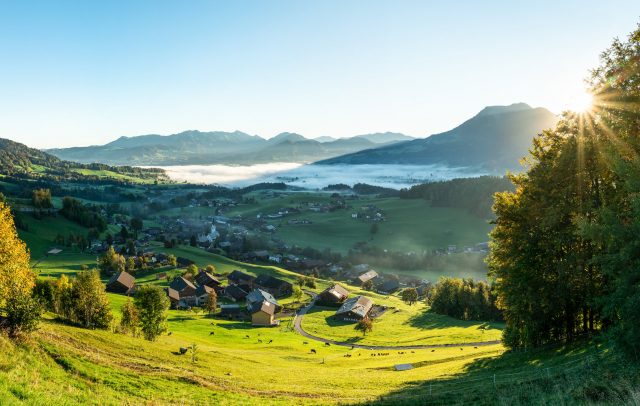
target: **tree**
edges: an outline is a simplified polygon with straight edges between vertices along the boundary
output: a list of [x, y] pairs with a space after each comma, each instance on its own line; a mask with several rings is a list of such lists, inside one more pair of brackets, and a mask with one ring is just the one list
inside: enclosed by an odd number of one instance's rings
[[129, 297], [127, 301], [121, 306], [121, 320], [120, 325], [122, 329], [125, 334], [131, 333], [132, 335], [136, 336], [140, 321], [139, 317], [138, 310]]
[[212, 289], [212, 291], [208, 293], [206, 301], [204, 307], [206, 311], [210, 314], [212, 314], [216, 312], [217, 308], [217, 294]]
[[111, 245], [107, 250], [98, 260], [98, 269], [106, 275], [112, 275], [116, 273], [125, 271], [126, 267], [125, 258], [121, 255], [116, 253], [113, 247]]
[[126, 264], [125, 268], [128, 273], [132, 273], [134, 272], [136, 267], [136, 263], [134, 257], [131, 256], [126, 259]]
[[[0, 202], [0, 309], [5, 309], [9, 316], [8, 325], [10, 332], [16, 333], [22, 331], [29, 331], [33, 324], [26, 316], [25, 311], [37, 310], [35, 306], [30, 300], [34, 285], [35, 277], [29, 265], [30, 258], [29, 253], [24, 242], [19, 239], [9, 207], [4, 202]], [[38, 315], [33, 314], [36, 320]], [[12, 304], [8, 302], [17, 302]]]
[[72, 286], [73, 310], [74, 321], [76, 321], [86, 328], [97, 328], [104, 329], [108, 328], [112, 318], [111, 310], [108, 298], [106, 294], [104, 285], [100, 279], [99, 274], [97, 270], [83, 271], [78, 274]]
[[32, 191], [32, 202], [35, 208], [40, 210], [43, 209], [48, 209], [53, 207], [51, 197], [51, 193], [50, 189], [37, 189]]
[[301, 289], [304, 286], [305, 282], [305, 277], [301, 275], [296, 278], [296, 282]]
[[374, 282], [370, 279], [366, 281], [362, 284], [362, 287], [363, 289], [368, 291], [372, 291], [374, 286], [373, 283]]
[[403, 301], [411, 305], [417, 301], [418, 299], [418, 293], [416, 289], [414, 288], [405, 288], [402, 292], [401, 296]]
[[129, 237], [129, 232], [125, 225], [122, 225], [121, 227], [120, 234], [121, 238], [126, 241]]
[[27, 295], [18, 295], [7, 302], [5, 310], [9, 336], [14, 337], [18, 337], [24, 334], [30, 333], [37, 329], [40, 318], [43, 308], [40, 302], [36, 299]]
[[130, 226], [131, 228], [134, 232], [134, 236], [137, 240], [139, 231], [141, 231], [143, 227], [143, 221], [140, 217], [135, 217], [130, 220]]
[[72, 284], [69, 280], [66, 275], [62, 274], [54, 283], [53, 290], [52, 311], [66, 319], [71, 319], [73, 316], [73, 304]]
[[371, 320], [367, 317], [366, 317], [362, 319], [354, 326], [355, 330], [362, 332], [363, 336], [366, 336], [367, 333], [372, 331], [373, 329], [373, 324]]
[[170, 253], [167, 257], [167, 260], [170, 266], [175, 267], [177, 266], [177, 259], [175, 255], [171, 254]]
[[304, 282], [306, 287], [314, 289], [316, 288], [316, 283], [315, 278], [311, 277], [306, 277]]
[[303, 293], [302, 289], [299, 286], [295, 285], [297, 286], [293, 286], [293, 297], [299, 302], [302, 297]]
[[190, 264], [187, 268], [184, 275], [186, 277], [189, 279], [193, 279], [194, 276], [198, 274], [199, 270], [198, 266], [194, 264]]
[[142, 285], [137, 291], [134, 298], [134, 302], [139, 314], [141, 330], [146, 340], [153, 341], [166, 330], [167, 311], [168, 311], [170, 304], [169, 300], [161, 287], [150, 285]]
[[205, 267], [205, 271], [211, 274], [215, 274], [216, 270], [215, 266], [211, 264], [210, 264]]
[[191, 235], [190, 240], [190, 246], [195, 247], [197, 246], [197, 240], [195, 235]]
[[198, 359], [199, 349], [198, 345], [196, 343], [192, 343], [189, 348], [189, 350], [191, 357], [191, 361], [192, 363], [196, 363]]

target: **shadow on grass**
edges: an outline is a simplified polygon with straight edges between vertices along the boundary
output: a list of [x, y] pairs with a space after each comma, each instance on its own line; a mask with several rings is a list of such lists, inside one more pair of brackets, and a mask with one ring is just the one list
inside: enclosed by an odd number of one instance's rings
[[[458, 404], [523, 404], [540, 404], [627, 403], [640, 383], [640, 365], [613, 353], [609, 347], [592, 340], [571, 345], [554, 347], [533, 351], [507, 352], [497, 357], [471, 360], [459, 374], [447, 378], [424, 381], [408, 381], [403, 389], [390, 392], [374, 400], [363, 403], [369, 405]], [[454, 362], [454, 358], [422, 363], [425, 365], [414, 364], [415, 368], [426, 368], [439, 363]]]
[[427, 330], [430, 329], [445, 329], [455, 327], [466, 328], [476, 326], [479, 330], [500, 329], [502, 328], [502, 324], [497, 322], [475, 321], [471, 320], [468, 321], [460, 320], [447, 316], [438, 314], [431, 311], [420, 313], [412, 317], [408, 321], [409, 325], [413, 327]]

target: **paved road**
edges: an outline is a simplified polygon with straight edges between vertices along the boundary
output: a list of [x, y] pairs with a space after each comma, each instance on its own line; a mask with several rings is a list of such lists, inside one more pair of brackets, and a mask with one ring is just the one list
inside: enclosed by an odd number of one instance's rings
[[478, 342], [473, 342], [453, 344], [412, 345], [397, 346], [387, 345], [368, 345], [346, 342], [341, 342], [312, 335], [303, 330], [302, 325], [302, 321], [305, 314], [314, 306], [317, 296], [315, 293], [308, 291], [304, 291], [312, 297], [310, 304], [298, 311], [294, 319], [294, 327], [297, 332], [308, 339], [339, 346], [372, 350], [400, 350], [423, 349], [427, 349], [453, 347], [471, 347], [486, 346], [498, 344], [502, 341], [501, 340]]

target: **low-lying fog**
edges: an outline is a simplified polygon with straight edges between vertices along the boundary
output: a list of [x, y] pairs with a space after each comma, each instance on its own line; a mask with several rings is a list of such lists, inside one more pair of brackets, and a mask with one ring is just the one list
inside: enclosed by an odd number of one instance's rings
[[474, 177], [487, 174], [466, 168], [456, 168], [434, 165], [425, 166], [413, 165], [312, 165], [281, 162], [283, 163], [259, 164], [248, 166], [206, 165], [170, 166], [162, 167], [173, 180], [204, 184], [216, 184], [235, 187], [242, 187], [261, 182], [283, 182], [289, 185], [311, 189], [319, 189], [331, 184], [343, 183], [352, 186], [357, 183], [364, 183], [397, 189], [405, 188], [415, 184], [464, 177]]

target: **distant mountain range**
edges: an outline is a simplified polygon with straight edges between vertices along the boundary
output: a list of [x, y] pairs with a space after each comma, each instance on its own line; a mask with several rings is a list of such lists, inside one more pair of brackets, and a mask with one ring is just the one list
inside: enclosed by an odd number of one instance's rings
[[261, 137], [240, 132], [212, 132], [186, 131], [181, 133], [165, 136], [155, 134], [121, 138], [101, 146], [78, 147], [46, 150], [47, 152], [62, 159], [84, 163], [98, 162], [113, 165], [130, 165], [149, 166], [158, 165], [219, 164], [239, 165], [278, 162], [294, 162], [307, 163], [354, 152], [414, 139], [409, 136], [392, 132], [360, 135], [349, 138], [339, 138], [323, 137], [313, 140], [296, 133], [282, 133], [270, 139], [265, 139]]
[[520, 170], [519, 160], [527, 154], [534, 136], [545, 129], [554, 127], [558, 120], [557, 116], [543, 108], [532, 108], [523, 102], [507, 106], [496, 106], [486, 107], [475, 116], [450, 131], [433, 135], [427, 138], [413, 140], [361, 151], [318, 162], [320, 164], [407, 164], [424, 165], [439, 164], [455, 167], [475, 167], [501, 174], [506, 170]]

